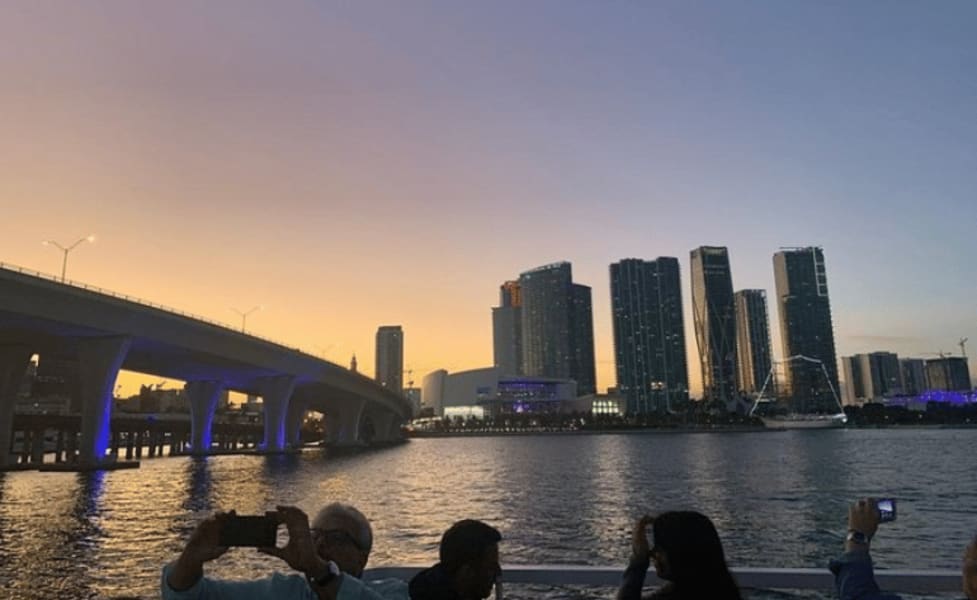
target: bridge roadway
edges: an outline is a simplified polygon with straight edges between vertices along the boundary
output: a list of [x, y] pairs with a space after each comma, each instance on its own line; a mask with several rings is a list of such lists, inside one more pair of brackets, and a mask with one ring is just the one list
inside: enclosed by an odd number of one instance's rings
[[[264, 437], [260, 449], [270, 452], [284, 451], [297, 442], [303, 412], [313, 410], [325, 414], [327, 444], [349, 446], [401, 440], [401, 426], [412, 416], [408, 399], [369, 378], [309, 354], [193, 316], [73, 282], [62, 282], [36, 273], [0, 264], [0, 466], [10, 464], [12, 418], [17, 389], [33, 355], [78, 361], [79, 379], [74, 401], [82, 416], [77, 463], [92, 468], [106, 461], [114, 385], [120, 369], [185, 381], [192, 422], [191, 447], [195, 453], [209, 453], [211, 424], [218, 400], [224, 390], [262, 396], [264, 408]], [[360, 430], [367, 419], [374, 433], [370, 440], [361, 439]]]

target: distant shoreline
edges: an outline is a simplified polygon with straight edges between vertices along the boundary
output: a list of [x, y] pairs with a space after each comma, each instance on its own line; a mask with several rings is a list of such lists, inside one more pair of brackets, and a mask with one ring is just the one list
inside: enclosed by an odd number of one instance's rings
[[728, 426], [724, 427], [693, 427], [598, 429], [564, 430], [547, 431], [543, 430], [499, 431], [452, 431], [446, 432], [424, 431], [414, 431], [407, 434], [408, 439], [415, 438], [472, 437], [502, 437], [525, 436], [583, 435], [624, 434], [630, 435], [657, 434], [708, 433], [725, 433], [766, 432], [777, 431], [760, 426]]
[[[452, 431], [446, 432], [424, 431], [415, 431], [408, 433], [407, 439], [422, 438], [480, 437], [510, 437], [622, 434], [631, 435], [680, 434], [694, 433], [711, 434], [800, 431], [800, 429], [775, 429], [758, 426], [720, 426], [712, 427], [639, 428], [565, 430], [548, 431], [540, 430], [508, 431]], [[808, 431], [819, 431], [845, 429], [860, 430], [894, 429], [913, 430], [938, 430], [977, 429], [977, 424], [938, 424], [904, 425], [897, 424], [885, 425], [849, 425], [845, 427], [804, 430]]]

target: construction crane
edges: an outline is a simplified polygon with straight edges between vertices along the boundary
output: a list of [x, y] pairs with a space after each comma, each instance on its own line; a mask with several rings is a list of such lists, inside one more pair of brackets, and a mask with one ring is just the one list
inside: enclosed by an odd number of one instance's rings
[[959, 340], [958, 345], [960, 346], [962, 355], [965, 359], [967, 357], [966, 350], [966, 342], [967, 344], [969, 338], [965, 337], [964, 337]]

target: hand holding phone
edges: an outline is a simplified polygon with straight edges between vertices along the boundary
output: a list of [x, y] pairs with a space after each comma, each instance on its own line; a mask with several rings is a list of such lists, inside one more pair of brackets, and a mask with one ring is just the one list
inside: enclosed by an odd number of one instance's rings
[[876, 504], [879, 515], [879, 523], [884, 523], [896, 520], [897, 513], [896, 512], [896, 500], [893, 498], [882, 498], [877, 500]]
[[240, 516], [233, 514], [223, 516], [220, 521], [219, 545], [227, 547], [272, 547], [276, 545], [278, 528], [280, 520], [275, 512], [268, 512], [263, 516]]

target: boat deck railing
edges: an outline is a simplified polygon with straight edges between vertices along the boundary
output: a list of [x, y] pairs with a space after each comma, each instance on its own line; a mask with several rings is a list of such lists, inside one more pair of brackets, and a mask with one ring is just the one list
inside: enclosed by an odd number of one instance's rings
[[[503, 565], [502, 588], [507, 584], [522, 584], [564, 586], [592, 586], [617, 587], [621, 580], [624, 567], [616, 567], [573, 565]], [[762, 590], [773, 589], [800, 590], [834, 590], [834, 577], [826, 568], [779, 568], [733, 567], [731, 570], [741, 588]], [[959, 570], [926, 570], [876, 569], [875, 574], [879, 586], [885, 591], [911, 593], [961, 593], [961, 575]], [[426, 566], [393, 566], [368, 569], [364, 577], [368, 579], [398, 578], [407, 581]], [[654, 587], [662, 583], [651, 569], [646, 579], [646, 587]]]

